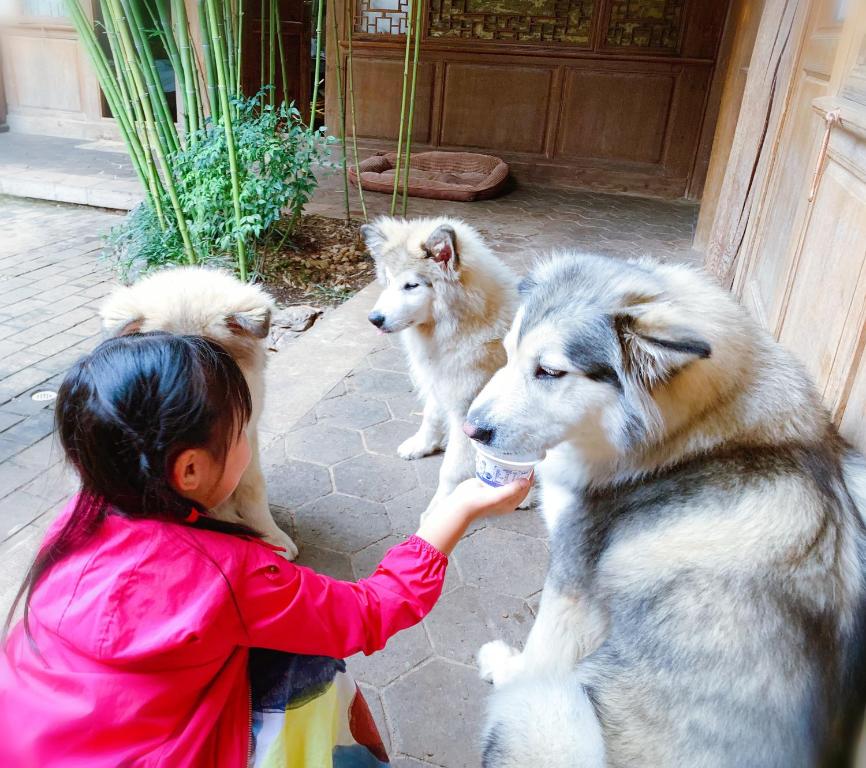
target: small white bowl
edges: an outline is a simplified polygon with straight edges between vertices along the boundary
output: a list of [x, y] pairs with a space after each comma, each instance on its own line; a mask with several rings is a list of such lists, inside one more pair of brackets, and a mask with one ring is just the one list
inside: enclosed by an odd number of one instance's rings
[[535, 466], [542, 459], [535, 459], [527, 461], [517, 461], [494, 455], [484, 450], [476, 443], [476, 476], [489, 486], [498, 487], [506, 485], [522, 478], [528, 478], [532, 473]]

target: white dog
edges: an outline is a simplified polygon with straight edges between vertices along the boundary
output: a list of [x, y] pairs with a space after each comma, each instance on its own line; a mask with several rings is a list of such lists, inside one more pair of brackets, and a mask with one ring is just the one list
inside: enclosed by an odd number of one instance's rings
[[447, 218], [404, 220], [383, 217], [360, 230], [376, 263], [377, 276], [384, 289], [368, 319], [383, 333], [401, 333], [412, 377], [424, 404], [423, 420], [418, 432], [400, 445], [398, 455], [408, 460], [432, 454], [447, 444], [437, 490], [425, 514], [461, 482], [473, 474], [474, 449], [461, 428], [471, 402], [506, 359], [502, 341], [517, 307], [516, 276], [493, 254], [473, 228], [459, 220]]
[[220, 344], [234, 357], [245, 377], [251, 393], [253, 409], [247, 429], [252, 451], [251, 461], [232, 497], [213, 512], [224, 520], [241, 522], [262, 533], [269, 542], [285, 548], [287, 558], [294, 559], [299, 551], [291, 538], [277, 526], [270, 513], [265, 482], [260, 466], [258, 451], [257, 423], [263, 407], [266, 352], [263, 340], [267, 337], [274, 304], [270, 296], [259, 287], [243, 283], [223, 271], [197, 267], [184, 267], [159, 272], [144, 278], [132, 286], [120, 288], [110, 295], [100, 312], [105, 330], [115, 336], [139, 332], [157, 331], [204, 336]]

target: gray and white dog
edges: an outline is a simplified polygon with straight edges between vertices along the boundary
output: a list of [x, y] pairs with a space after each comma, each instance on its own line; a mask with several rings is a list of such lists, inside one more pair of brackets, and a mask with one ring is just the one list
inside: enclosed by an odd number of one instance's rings
[[756, 326], [728, 294], [688, 267], [564, 255], [540, 264], [521, 285], [522, 303], [505, 342], [509, 360], [477, 397], [468, 413], [467, 432], [500, 454], [548, 453], [539, 469], [542, 511], [551, 533], [551, 564], [538, 616], [522, 654], [495, 640], [478, 653], [482, 674], [496, 684], [485, 741], [484, 764], [487, 768], [637, 766], [697, 768], [847, 765], [866, 697], [866, 524], [866, 462], [839, 437], [807, 376], [789, 354]]

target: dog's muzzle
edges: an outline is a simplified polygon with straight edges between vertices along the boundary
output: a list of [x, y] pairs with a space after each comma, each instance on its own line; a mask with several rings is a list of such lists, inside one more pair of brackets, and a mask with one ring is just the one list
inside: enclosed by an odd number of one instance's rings
[[381, 329], [385, 322], [385, 317], [381, 312], [372, 311], [368, 316], [368, 320], [377, 328]]

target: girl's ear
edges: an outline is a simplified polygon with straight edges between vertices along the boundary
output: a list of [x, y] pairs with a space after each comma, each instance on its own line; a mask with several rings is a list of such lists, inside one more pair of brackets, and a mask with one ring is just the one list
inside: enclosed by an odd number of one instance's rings
[[201, 450], [193, 448], [182, 451], [176, 458], [170, 473], [170, 481], [173, 488], [182, 495], [187, 496], [198, 491], [202, 485], [204, 475], [203, 458]]

